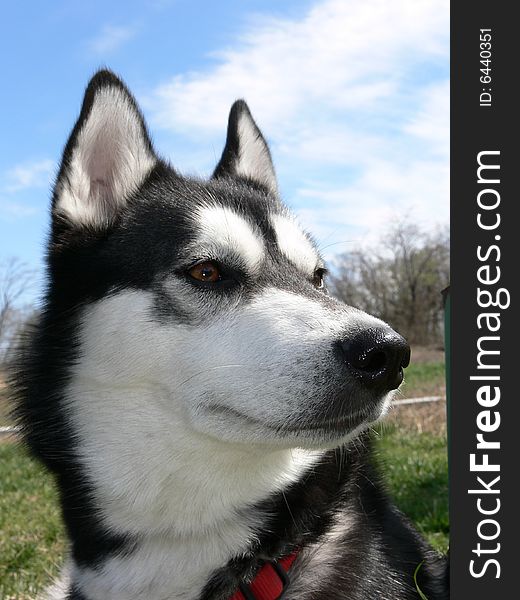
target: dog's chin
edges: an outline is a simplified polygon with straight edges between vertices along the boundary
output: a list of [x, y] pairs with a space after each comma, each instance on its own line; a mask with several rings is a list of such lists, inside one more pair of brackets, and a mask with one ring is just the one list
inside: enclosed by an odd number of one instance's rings
[[360, 433], [379, 420], [387, 413], [393, 394], [386, 395], [355, 413], [340, 415], [330, 418], [310, 418], [306, 415], [301, 415], [297, 418], [287, 419], [283, 424], [271, 423], [222, 405], [210, 405], [204, 410], [203, 418], [197, 419], [195, 427], [198, 431], [226, 443], [245, 444], [264, 447], [283, 448], [331, 449], [348, 443], [357, 437]]
[[358, 437], [361, 433], [381, 419], [387, 414], [393, 395], [388, 394], [377, 401], [355, 413], [341, 416], [326, 420], [315, 419], [294, 427], [285, 427], [283, 432], [286, 440], [299, 447], [311, 449], [331, 449], [346, 445]]

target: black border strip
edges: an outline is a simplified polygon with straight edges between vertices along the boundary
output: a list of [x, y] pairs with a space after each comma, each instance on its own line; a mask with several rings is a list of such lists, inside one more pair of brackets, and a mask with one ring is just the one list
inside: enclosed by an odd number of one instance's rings
[[[518, 320], [518, 275], [520, 254], [517, 243], [520, 238], [516, 208], [519, 198], [517, 189], [520, 158], [514, 139], [520, 132], [519, 121], [515, 110], [518, 66], [513, 58], [518, 35], [513, 3], [476, 0], [472, 2], [451, 2], [451, 340], [450, 449], [451, 598], [475, 600], [510, 597], [518, 593], [517, 541], [520, 504], [516, 487], [520, 458], [518, 439], [520, 395], [516, 388], [520, 364], [516, 339], [520, 331]], [[489, 292], [502, 306], [489, 307], [479, 306], [477, 292], [478, 287]], [[499, 466], [500, 471], [470, 471], [471, 453], [477, 464], [483, 464], [487, 453], [489, 464]], [[488, 441], [500, 443], [500, 449], [477, 449], [478, 432]], [[481, 364], [498, 368], [478, 368], [479, 346], [501, 354], [481, 354]], [[494, 224], [500, 213], [500, 224], [494, 229], [484, 229], [478, 225], [478, 213], [483, 224]], [[495, 170], [483, 168], [478, 182], [479, 155], [481, 162], [501, 167]], [[480, 202], [491, 206], [494, 198], [500, 201], [496, 209], [482, 209], [478, 204], [481, 191]], [[487, 266], [479, 272], [481, 279], [494, 280], [500, 270], [500, 279], [495, 284], [478, 282], [478, 269]], [[478, 390], [490, 386], [489, 406], [482, 390], [480, 404], [478, 400]], [[492, 406], [496, 386], [500, 388], [500, 401]], [[469, 379], [473, 377], [499, 376], [501, 380]], [[484, 313], [495, 313], [499, 317], [480, 317], [480, 330], [477, 319]], [[486, 304], [488, 295], [481, 294], [481, 305]], [[500, 329], [490, 332], [488, 325], [496, 326]], [[487, 492], [477, 476], [490, 488]], [[481, 427], [487, 428], [494, 431], [481, 432]], [[492, 46], [479, 46], [489, 41]], [[511, 305], [506, 308], [508, 294]], [[488, 335], [499, 339], [484, 339]], [[500, 480], [491, 484], [498, 475]]]

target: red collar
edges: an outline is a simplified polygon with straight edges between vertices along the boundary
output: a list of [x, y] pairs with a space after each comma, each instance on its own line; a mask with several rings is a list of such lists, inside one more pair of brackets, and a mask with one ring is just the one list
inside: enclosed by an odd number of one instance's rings
[[289, 578], [287, 574], [298, 553], [293, 551], [293, 553], [279, 560], [265, 563], [249, 585], [243, 584], [240, 587], [229, 600], [277, 600], [289, 584]]

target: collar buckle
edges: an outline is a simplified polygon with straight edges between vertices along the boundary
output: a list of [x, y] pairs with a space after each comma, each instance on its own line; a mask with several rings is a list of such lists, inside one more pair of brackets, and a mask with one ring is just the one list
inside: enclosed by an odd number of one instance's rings
[[[269, 566], [272, 568], [280, 580], [282, 588], [280, 593], [274, 598], [269, 598], [269, 600], [282, 600], [285, 593], [290, 584], [290, 579], [288, 573], [278, 561], [266, 561], [261, 568], [261, 570]], [[268, 600], [263, 598], [256, 595], [251, 588], [251, 584], [239, 583], [239, 589], [244, 599], [244, 600]], [[254, 579], [252, 583], [254, 583]]]

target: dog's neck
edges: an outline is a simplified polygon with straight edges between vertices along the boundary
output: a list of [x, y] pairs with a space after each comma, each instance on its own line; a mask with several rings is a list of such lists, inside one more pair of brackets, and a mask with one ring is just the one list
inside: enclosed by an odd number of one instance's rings
[[[248, 552], [258, 531], [271, 515], [250, 507], [287, 488], [319, 460], [320, 453], [297, 450], [270, 450], [222, 443], [204, 436], [195, 437], [170, 419], [166, 421], [157, 403], [151, 401], [146, 416], [132, 411], [133, 396], [126, 391], [123, 398], [113, 391], [109, 403], [84, 386], [82, 391], [76, 387], [76, 422], [82, 423], [77, 433], [82, 437], [80, 460], [92, 485], [99, 517], [103, 528], [112, 535], [125, 536], [133, 542], [121, 552], [108, 554], [96, 567], [72, 565], [72, 580], [87, 599], [107, 598], [126, 600], [149, 598], [197, 598], [214, 571], [225, 566], [231, 559]], [[107, 421], [121, 425], [115, 430], [106, 428], [108, 409], [124, 401], [126, 411]], [[104, 401], [104, 413], [95, 409], [99, 401]], [[78, 401], [78, 393], [88, 394], [82, 401]], [[111, 449], [102, 454], [100, 448]], [[139, 404], [143, 402], [141, 389]]]

